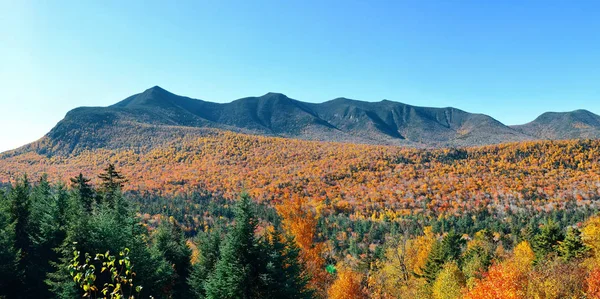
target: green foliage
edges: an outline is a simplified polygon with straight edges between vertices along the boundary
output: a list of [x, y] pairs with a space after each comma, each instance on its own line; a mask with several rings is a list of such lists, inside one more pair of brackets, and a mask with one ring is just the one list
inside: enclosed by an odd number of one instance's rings
[[72, 188], [78, 201], [83, 207], [87, 212], [91, 212], [95, 199], [95, 193], [92, 186], [89, 183], [90, 179], [85, 178], [81, 172], [78, 176], [70, 179], [71, 184], [71, 188]]
[[460, 265], [462, 248], [464, 241], [461, 236], [452, 231], [451, 231], [440, 241], [435, 242], [428, 257], [423, 270], [424, 276], [430, 283], [434, 281], [445, 263], [450, 261], [454, 261]]
[[314, 298], [314, 291], [307, 288], [310, 278], [303, 271], [299, 261], [299, 250], [293, 238], [289, 237], [284, 237], [278, 230], [274, 230], [268, 238], [272, 241], [266, 245], [267, 260], [264, 291], [261, 295], [262, 298], [288, 298], [292, 299], [309, 298]]
[[564, 240], [559, 242], [557, 249], [560, 256], [564, 259], [568, 261], [575, 258], [579, 258], [583, 256], [589, 249], [583, 242], [581, 238], [581, 233], [578, 228], [573, 227], [569, 227], [565, 236]]
[[171, 281], [172, 298], [191, 298], [191, 293], [187, 284], [191, 270], [191, 249], [187, 246], [185, 237], [181, 228], [177, 223], [172, 220], [167, 221], [163, 220], [153, 236], [153, 246], [157, 252], [160, 252], [164, 258], [174, 269]]
[[110, 203], [108, 204], [113, 204], [116, 196], [118, 195], [128, 180], [119, 172], [118, 172], [113, 164], [109, 164], [105, 170], [98, 177], [101, 181], [99, 189], [103, 197], [104, 201]]
[[533, 249], [535, 253], [536, 259], [536, 263], [542, 260], [549, 254], [557, 251], [559, 243], [565, 238], [557, 222], [553, 220], [547, 220], [542, 226], [538, 234], [533, 237], [532, 244]]
[[257, 221], [251, 211], [251, 204], [250, 199], [247, 194], [243, 194], [238, 202], [236, 209], [235, 223], [233, 229], [227, 236], [227, 240], [221, 251], [220, 257], [216, 264], [214, 272], [209, 275], [206, 285], [206, 298], [214, 299], [241, 298], [247, 299], [252, 298], [257, 298], [259, 285], [259, 267], [255, 264], [259, 259], [259, 252], [258, 243], [255, 237], [254, 232], [257, 226]]
[[210, 273], [204, 284], [205, 290], [205, 298], [299, 298], [314, 298], [313, 292], [307, 288], [309, 278], [305, 274], [298, 260], [299, 250], [296, 246], [294, 240], [288, 237], [283, 237], [277, 229], [269, 234], [269, 238], [257, 237], [255, 233], [257, 222], [252, 207], [251, 201], [247, 194], [242, 195], [235, 208], [235, 216], [233, 228], [229, 232], [225, 243], [221, 249], [219, 258], [215, 265], [214, 271]]
[[19, 287], [21, 282], [19, 280], [22, 276], [23, 273], [19, 270], [20, 253], [14, 246], [15, 242], [14, 223], [11, 219], [10, 210], [10, 204], [8, 199], [4, 196], [4, 192], [0, 191], [0, 297], [12, 298], [17, 297], [17, 295], [20, 291]]
[[196, 243], [198, 247], [199, 255], [197, 258], [197, 262], [192, 266], [192, 271], [188, 280], [188, 284], [191, 290], [194, 294], [196, 298], [206, 298], [206, 283], [209, 276], [214, 270], [220, 254], [220, 244], [221, 246], [222, 233], [220, 229], [216, 228], [208, 232], [203, 232], [197, 236], [195, 244]]

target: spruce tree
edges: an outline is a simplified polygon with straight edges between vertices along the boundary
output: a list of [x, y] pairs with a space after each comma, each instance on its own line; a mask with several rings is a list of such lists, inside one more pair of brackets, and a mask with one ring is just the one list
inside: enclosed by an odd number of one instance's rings
[[172, 278], [172, 290], [171, 294], [172, 298], [191, 298], [191, 293], [187, 281], [190, 275], [191, 269], [191, 250], [188, 246], [183, 232], [181, 228], [172, 218], [168, 220], [163, 220], [153, 236], [153, 245], [156, 250], [161, 253], [168, 263], [175, 269]]
[[206, 298], [206, 285], [209, 275], [213, 272], [220, 255], [220, 250], [222, 235], [222, 231], [217, 227], [207, 232], [201, 232], [196, 238], [195, 244], [197, 244], [199, 253], [196, 263], [192, 267], [192, 271], [188, 280], [188, 284], [195, 298], [201, 299]]
[[71, 187], [75, 193], [79, 203], [80, 203], [89, 214], [92, 210], [92, 206], [94, 202], [95, 194], [94, 190], [89, 183], [90, 179], [85, 178], [81, 172], [78, 176], [70, 179]]
[[560, 228], [556, 222], [552, 220], [547, 220], [542, 227], [539, 232], [533, 238], [532, 246], [536, 256], [536, 263], [542, 260], [549, 254], [557, 251], [558, 245], [564, 238], [564, 236]]
[[460, 266], [461, 262], [460, 257], [461, 251], [461, 247], [464, 242], [461, 237], [461, 236], [452, 231], [445, 235], [443, 239], [434, 243], [426, 261], [423, 271], [423, 275], [429, 283], [432, 283], [436, 278], [445, 263], [451, 261], [456, 261]]
[[[155, 298], [169, 298], [168, 292], [169, 278], [173, 276], [173, 270], [159, 251], [149, 246], [147, 230], [140, 224], [135, 212], [129, 202], [117, 189], [112, 195], [114, 202], [95, 205], [91, 213], [86, 212], [82, 205], [76, 205], [71, 212], [73, 216], [68, 226], [66, 239], [60, 249], [61, 258], [59, 263], [55, 263], [55, 271], [50, 273], [47, 281], [56, 298], [72, 298], [81, 297], [82, 293], [75, 285], [67, 269], [70, 260], [73, 256], [73, 247], [82, 254], [87, 253], [93, 254], [109, 252], [113, 254], [117, 254], [126, 248], [130, 249], [129, 257], [134, 267], [136, 284], [143, 287], [140, 297], [145, 298], [151, 295]], [[97, 276], [96, 283], [100, 290], [103, 283], [110, 281], [106, 273]], [[98, 269], [102, 265], [95, 265]]]
[[560, 256], [564, 259], [568, 261], [572, 259], [582, 257], [589, 249], [583, 242], [581, 238], [581, 233], [578, 228], [570, 227], [567, 231], [566, 235], [563, 241], [559, 243], [557, 248]]
[[114, 202], [115, 196], [121, 191], [125, 184], [128, 180], [119, 172], [115, 168], [114, 164], [110, 164], [105, 168], [104, 172], [97, 176], [101, 179], [100, 187], [100, 191], [103, 196], [104, 201], [112, 205]]
[[247, 194], [242, 195], [236, 206], [235, 213], [235, 223], [231, 232], [227, 235], [227, 239], [225, 244], [221, 251], [220, 257], [215, 267], [214, 272], [210, 274], [205, 286], [206, 288], [206, 298], [215, 299], [243, 299], [258, 298], [257, 288], [259, 284], [258, 268], [259, 252], [254, 234], [257, 224], [257, 222], [251, 210], [251, 201]]
[[21, 281], [19, 280], [23, 274], [19, 268], [20, 253], [15, 247], [15, 227], [14, 223], [11, 219], [10, 206], [9, 200], [4, 196], [4, 192], [0, 189], [0, 298], [16, 298], [23, 297], [20, 290]]
[[265, 281], [262, 283], [265, 287], [262, 293], [263, 298], [286, 298], [295, 299], [314, 298], [314, 291], [308, 288], [309, 277], [305, 275], [299, 260], [299, 250], [294, 239], [288, 236], [284, 236], [276, 229], [271, 233], [269, 239], [272, 241], [266, 244], [267, 259], [266, 268], [267, 273], [263, 276]]
[[11, 207], [10, 213], [11, 215], [10, 220], [14, 227], [14, 231], [15, 241], [14, 245], [15, 249], [19, 251], [19, 255], [18, 273], [23, 274], [20, 280], [22, 292], [25, 297], [29, 297], [31, 289], [27, 283], [28, 268], [31, 264], [32, 250], [32, 243], [30, 238], [30, 234], [32, 227], [30, 222], [31, 218], [31, 206], [30, 197], [31, 187], [27, 176], [25, 175], [14, 185], [9, 194], [10, 207]]
[[63, 226], [60, 223], [60, 218], [65, 216], [60, 215], [62, 207], [59, 207], [58, 196], [65, 197], [64, 190], [60, 193], [54, 194], [46, 175], [43, 175], [38, 182], [33, 188], [31, 194], [31, 226], [37, 228], [31, 230], [30, 236], [32, 245], [32, 249], [30, 259], [31, 263], [26, 271], [27, 277], [27, 283], [33, 291], [30, 295], [37, 298], [46, 298], [51, 297], [50, 291], [44, 281], [48, 272], [52, 270], [51, 262], [58, 262], [58, 256], [55, 249], [63, 242], [66, 233]]

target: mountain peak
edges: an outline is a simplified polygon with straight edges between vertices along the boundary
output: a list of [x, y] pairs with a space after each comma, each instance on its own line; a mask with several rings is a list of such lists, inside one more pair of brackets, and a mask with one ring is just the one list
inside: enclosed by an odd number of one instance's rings
[[264, 95], [260, 97], [263, 98], [290, 98], [285, 95], [286, 94], [274, 92], [269, 92]]
[[169, 106], [172, 99], [175, 95], [159, 86], [154, 86], [147, 89], [141, 93], [131, 96], [120, 102], [112, 106], [115, 107], [121, 107], [144, 106], [151, 106], [164, 107]]

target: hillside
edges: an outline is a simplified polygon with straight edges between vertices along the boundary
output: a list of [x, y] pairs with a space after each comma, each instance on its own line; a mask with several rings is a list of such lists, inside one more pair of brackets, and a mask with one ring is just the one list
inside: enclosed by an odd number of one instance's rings
[[577, 111], [559, 113], [555, 112], [548, 112], [541, 115], [533, 121], [524, 125], [514, 126], [512, 127], [522, 133], [542, 139], [562, 140], [565, 139], [591, 139], [600, 138], [600, 116], [585, 110], [575, 110]]
[[214, 194], [222, 194], [231, 199], [242, 190], [247, 190], [256, 200], [282, 202], [294, 194], [311, 199], [316, 204], [324, 204], [327, 209], [350, 210], [368, 215], [374, 211], [392, 210], [396, 213], [435, 212], [449, 211], [453, 214], [472, 209], [531, 209], [561, 207], [573, 201], [578, 205], [592, 204], [581, 199], [594, 200], [600, 198], [598, 193], [600, 141], [529, 142], [508, 144], [463, 150], [427, 150], [385, 146], [320, 142], [258, 136], [206, 130], [203, 137], [175, 137], [172, 142], [148, 151], [97, 149], [68, 156], [46, 156], [34, 152], [4, 157], [0, 162], [0, 181], [12, 180], [26, 172], [33, 178], [47, 172], [51, 179], [64, 181], [81, 173], [90, 177], [99, 172], [109, 163], [116, 164], [130, 180], [128, 190], [170, 193], [186, 192], [199, 186]]

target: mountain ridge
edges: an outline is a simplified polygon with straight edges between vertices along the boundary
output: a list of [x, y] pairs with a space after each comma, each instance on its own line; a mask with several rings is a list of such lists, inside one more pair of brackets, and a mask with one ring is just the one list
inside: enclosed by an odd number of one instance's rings
[[81, 107], [71, 110], [43, 139], [43, 146], [39, 143], [28, 148], [45, 148], [43, 152], [67, 154], [95, 148], [124, 148], [151, 147], [155, 144], [167, 142], [170, 134], [181, 135], [201, 135], [205, 129], [217, 129], [262, 135], [312, 140], [420, 147], [452, 147], [475, 146], [531, 140], [557, 139], [600, 138], [600, 116], [583, 109], [570, 112], [546, 112], [533, 121], [524, 125], [508, 126], [488, 115], [468, 112], [454, 107], [437, 108], [416, 106], [388, 100], [369, 102], [342, 97], [319, 103], [305, 102], [290, 98], [282, 93], [270, 92], [258, 97], [246, 97], [227, 103], [218, 103], [177, 95], [158, 86], [154, 86], [140, 93], [130, 96], [108, 107]]

